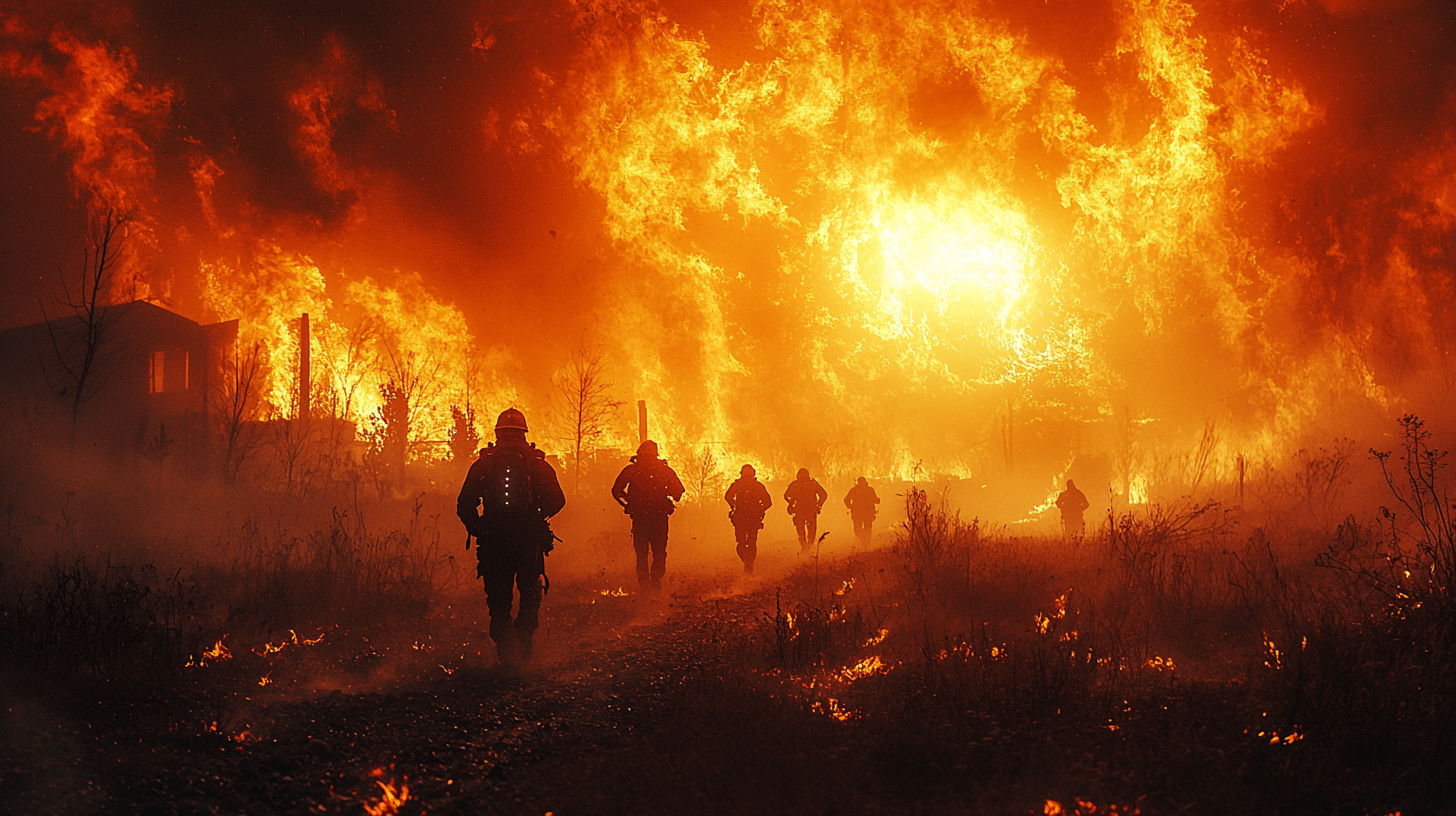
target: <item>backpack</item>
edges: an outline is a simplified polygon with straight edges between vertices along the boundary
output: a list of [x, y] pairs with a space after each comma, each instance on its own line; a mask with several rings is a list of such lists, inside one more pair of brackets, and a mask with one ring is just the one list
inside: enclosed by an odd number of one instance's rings
[[533, 444], [529, 449], [515, 448], [500, 448], [492, 445], [482, 452], [481, 460], [485, 465], [480, 482], [482, 501], [481, 518], [486, 524], [509, 524], [541, 520], [531, 476], [533, 466], [532, 459], [539, 455]]
[[638, 462], [629, 487], [629, 502], [634, 509], [663, 511], [670, 515], [675, 511], [675, 505], [670, 495], [672, 488], [672, 472], [666, 460], [657, 459], [646, 462]]

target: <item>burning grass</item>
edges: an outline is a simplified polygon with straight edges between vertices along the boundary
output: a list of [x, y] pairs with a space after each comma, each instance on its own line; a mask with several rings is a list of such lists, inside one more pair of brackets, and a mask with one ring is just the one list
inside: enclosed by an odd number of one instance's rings
[[327, 525], [301, 536], [278, 529], [268, 534], [254, 519], [242, 523], [217, 549], [221, 557], [161, 571], [152, 565], [134, 566], [91, 555], [57, 556], [40, 566], [20, 560], [21, 546], [10, 547], [11, 558], [0, 566], [0, 673], [64, 683], [86, 679], [148, 679], [183, 669], [202, 670], [230, 663], [239, 650], [267, 662], [316, 645], [341, 629], [418, 621], [429, 612], [455, 577], [455, 562], [442, 554], [435, 520], [422, 517], [418, 504], [405, 526], [387, 533], [375, 533], [357, 518], [335, 511]]
[[[1451, 662], [1450, 590], [1439, 564], [1450, 538], [1436, 511], [1444, 475], [1413, 423], [1406, 453], [1419, 470], [1388, 460], [1395, 505], [1369, 524], [1350, 518], [1326, 533], [1264, 527], [1253, 514], [1203, 501], [1117, 511], [1081, 540], [1016, 535], [958, 519], [945, 503], [913, 490], [895, 546], [802, 565], [781, 582], [727, 597], [702, 578], [709, 601], [677, 594], [652, 606], [596, 573], [575, 587], [566, 577], [548, 607], [554, 617], [573, 598], [582, 638], [570, 644], [569, 684], [539, 675], [511, 688], [575, 719], [599, 717], [600, 741], [569, 745], [592, 760], [559, 779], [551, 756], [552, 805], [589, 812], [692, 812], [702, 793], [744, 812], [866, 812], [882, 801], [912, 812], [1175, 813], [1191, 806], [1212, 812], [1419, 811], [1452, 795], [1448, 733], [1456, 705], [1456, 671]], [[420, 753], [396, 774], [367, 781], [350, 806], [409, 810], [445, 795], [424, 772], [439, 756], [475, 757], [454, 727], [460, 705], [482, 682], [478, 620], [448, 619], [452, 575], [427, 514], [417, 512], [395, 534], [379, 535], [341, 513], [305, 536], [263, 535], [263, 525], [246, 525], [209, 570], [173, 576], [174, 594], [125, 592], [124, 572], [94, 573], [80, 597], [133, 627], [76, 627], [73, 641], [105, 640], [94, 632], [161, 630], [177, 596], [206, 598], [178, 628], [186, 639], [168, 655], [186, 678], [223, 678], [253, 703], [189, 721], [219, 745], [260, 751], [287, 734], [257, 700], [277, 701], [300, 687], [298, 666], [329, 650], [352, 651], [360, 660], [407, 659], [429, 694], [400, 693], [414, 705], [444, 706], [434, 742], [399, 738]], [[316, 711], [373, 713], [376, 701], [341, 694], [309, 710], [297, 750], [313, 750]], [[642, 788], [631, 768], [663, 768], [662, 785]], [[43, 621], [41, 595], [28, 593], [27, 620]], [[105, 658], [87, 673], [140, 671]], [[406, 629], [393, 647], [371, 637], [392, 626]], [[611, 807], [595, 807], [573, 789], [608, 796]], [[492, 686], [480, 709], [498, 705], [501, 688]], [[784, 785], [806, 792], [786, 806]]]
[[1384, 461], [1399, 514], [1384, 507], [1376, 524], [1351, 518], [1323, 534], [1287, 529], [1273, 537], [1239, 509], [1192, 502], [1108, 514], [1100, 527], [1081, 541], [984, 533], [915, 489], [906, 494], [907, 516], [893, 548], [836, 562], [828, 569], [834, 591], [820, 595], [809, 569], [800, 570], [759, 626], [763, 670], [811, 714], [856, 730], [853, 739], [877, 745], [877, 778], [890, 785], [973, 803], [985, 792], [1041, 788], [1048, 813], [1112, 812], [1114, 801], [1118, 812], [1173, 812], [1187, 805], [1331, 810], [1354, 804], [1397, 810], [1445, 800], [1452, 792], [1448, 739], [1456, 709], [1456, 665], [1451, 660], [1451, 586], [1443, 576], [1452, 533], [1441, 455], [1428, 450], [1420, 423], [1406, 422], [1404, 452]]

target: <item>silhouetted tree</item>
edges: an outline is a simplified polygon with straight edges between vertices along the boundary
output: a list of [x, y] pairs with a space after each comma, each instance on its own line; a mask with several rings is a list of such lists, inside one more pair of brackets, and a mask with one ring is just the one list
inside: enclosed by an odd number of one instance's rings
[[318, 337], [323, 351], [321, 365], [330, 394], [320, 403], [336, 418], [354, 421], [354, 408], [361, 387], [371, 368], [378, 364], [376, 347], [379, 333], [377, 322], [366, 317], [351, 327], [319, 332]]
[[57, 298], [62, 311], [69, 310], [76, 321], [68, 327], [52, 320], [42, 300], [41, 306], [56, 364], [54, 377], [42, 354], [42, 367], [49, 385], [56, 394], [68, 403], [71, 415], [70, 447], [73, 452], [81, 407], [101, 389], [115, 372], [119, 349], [112, 348], [111, 330], [120, 313], [112, 300], [112, 279], [126, 236], [127, 216], [108, 209], [103, 217], [92, 222], [77, 281], [73, 283], [62, 273], [62, 296]]
[[606, 433], [623, 403], [612, 398], [613, 383], [605, 376], [602, 349], [583, 342], [573, 354], [565, 367], [553, 377], [553, 413], [563, 439], [569, 445], [573, 455], [573, 494], [579, 489], [583, 458], [593, 453], [602, 436]]
[[427, 413], [442, 389], [440, 377], [443, 362], [431, 354], [419, 354], [414, 351], [402, 352], [386, 342], [384, 346], [387, 382], [380, 389], [385, 402], [379, 414], [386, 428], [385, 438], [389, 451], [385, 458], [395, 466], [400, 489], [405, 485], [405, 467], [410, 460], [418, 456], [425, 441], [421, 437], [421, 426]]
[[281, 487], [286, 494], [303, 496], [308, 493], [315, 474], [313, 453], [316, 447], [312, 423], [302, 419], [283, 417], [268, 423], [268, 444], [272, 450], [281, 480]]
[[452, 463], [458, 466], [467, 465], [475, 459], [482, 438], [476, 428], [476, 415], [472, 405], [467, 404], [463, 409], [456, 405], [451, 406], [452, 425], [449, 434], [449, 445]]
[[209, 396], [211, 414], [215, 419], [218, 438], [221, 450], [221, 471], [226, 482], [233, 482], [259, 441], [257, 427], [250, 423], [256, 416], [258, 405], [257, 381], [264, 350], [260, 342], [255, 342], [245, 351], [240, 351], [225, 359], [221, 378], [212, 386]]
[[369, 418], [362, 435], [368, 446], [365, 456], [364, 463], [381, 499], [394, 492], [394, 478], [400, 479], [398, 483], [402, 488], [403, 483], [408, 433], [408, 400], [403, 390], [392, 381], [379, 386], [382, 404]]
[[690, 502], [715, 506], [723, 491], [724, 474], [721, 463], [712, 446], [705, 443], [695, 450], [691, 458], [684, 464], [683, 473]]

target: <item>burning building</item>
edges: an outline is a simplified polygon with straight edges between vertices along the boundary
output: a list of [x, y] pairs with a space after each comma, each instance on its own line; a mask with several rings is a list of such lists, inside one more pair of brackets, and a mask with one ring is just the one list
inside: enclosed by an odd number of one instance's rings
[[[6, 11], [0, 19], [0, 76], [10, 104], [0, 120], [17, 209], [0, 236], [29, 269], [47, 266], [75, 233], [77, 209], [123, 209], [137, 224], [125, 284], [200, 320], [240, 317], [239, 346], [261, 350], [264, 402], [284, 412], [297, 377], [291, 320], [310, 312], [315, 404], [366, 429], [402, 408], [409, 459], [439, 457], [459, 410], [487, 416], [513, 403], [541, 422], [543, 444], [567, 451], [553, 379], [584, 339], [604, 350], [610, 404], [652, 403], [654, 434], [678, 460], [701, 452], [783, 476], [804, 464], [833, 478], [946, 479], [999, 486], [1012, 516], [1039, 506], [1069, 476], [1135, 501], [1234, 478], [1248, 461], [1279, 463], [1310, 441], [1381, 426], [1396, 414], [1449, 412], [1456, 137], [1450, 5], [1427, 1], [947, 3], [563, 1], [524, 6], [488, 3], [436, 12], [318, 7], [278, 25], [246, 4], [176, 9], [146, 2]], [[628, 448], [635, 434], [629, 407], [601, 427], [597, 447]], [[21, 295], [44, 288], [29, 277], [15, 282]]]

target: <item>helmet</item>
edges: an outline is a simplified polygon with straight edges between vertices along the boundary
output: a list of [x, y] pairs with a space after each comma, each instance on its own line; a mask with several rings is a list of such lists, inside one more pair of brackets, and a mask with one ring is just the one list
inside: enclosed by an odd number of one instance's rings
[[743, 477], [750, 477], [756, 475], [756, 469], [750, 464], [744, 464], [742, 467], [740, 472]]
[[810, 476], [809, 470], [806, 468], [800, 468], [796, 475], [798, 479], [808, 479]]
[[658, 454], [658, 446], [656, 442], [652, 440], [644, 440], [639, 446], [637, 450], [637, 456], [640, 458], [657, 458]]
[[861, 486], [867, 486], [867, 481], [866, 477], [862, 476], [857, 479], [857, 484]]
[[516, 408], [512, 407], [502, 412], [499, 416], [495, 428], [496, 431], [507, 430], [518, 430], [522, 432], [527, 432], [528, 428], [524, 414]]

